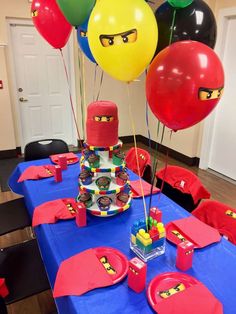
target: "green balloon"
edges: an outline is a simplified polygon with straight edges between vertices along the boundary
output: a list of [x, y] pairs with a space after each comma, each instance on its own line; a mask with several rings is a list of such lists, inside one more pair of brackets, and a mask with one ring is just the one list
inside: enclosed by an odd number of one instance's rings
[[168, 3], [175, 8], [184, 8], [191, 4], [194, 1], [192, 0], [168, 0]]
[[82, 24], [88, 19], [91, 12], [95, 4], [96, 0], [56, 0], [57, 3], [60, 9], [67, 20], [70, 24], [74, 26], [78, 26]]

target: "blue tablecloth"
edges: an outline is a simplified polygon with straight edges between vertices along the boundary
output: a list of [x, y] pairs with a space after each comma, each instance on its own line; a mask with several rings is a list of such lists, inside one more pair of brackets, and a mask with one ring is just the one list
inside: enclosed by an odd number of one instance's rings
[[[47, 224], [36, 227], [35, 231], [42, 255], [52, 288], [53, 288], [57, 271], [62, 261], [86, 249], [101, 246], [107, 246], [117, 248], [130, 259], [135, 256], [129, 248], [130, 228], [134, 220], [143, 217], [143, 205], [141, 199], [134, 199], [130, 209], [123, 213], [109, 218], [102, 218], [88, 215], [86, 228], [78, 228], [74, 220], [60, 221], [55, 224]], [[235, 297], [236, 285], [236, 247], [224, 239], [220, 242], [199, 250], [195, 249], [193, 267], [186, 273], [195, 277], [206, 285], [211, 292], [223, 303], [225, 314], [231, 314], [236, 313]], [[56, 302], [59, 313], [67, 314], [76, 313], [100, 314], [127, 313], [154, 313], [148, 302], [145, 291], [138, 294], [127, 287], [127, 279], [116, 285], [91, 291], [79, 297], [75, 296], [57, 298]], [[50, 200], [67, 197], [76, 197], [78, 193], [78, 175], [80, 171], [79, 163], [69, 166], [67, 171], [63, 171], [63, 181], [59, 183], [54, 182], [54, 177], [35, 181], [29, 180], [20, 183], [16, 183], [20, 175], [29, 165], [37, 165], [50, 164], [50, 159], [43, 159], [38, 161], [26, 162], [19, 164], [12, 174], [9, 180], [9, 185], [14, 192], [24, 195], [28, 209], [31, 214], [36, 206]], [[179, 271], [175, 266], [176, 252], [176, 247], [167, 241], [165, 254], [153, 260], [148, 263], [147, 285], [156, 275], [170, 271]], [[187, 212], [164, 195], [155, 195], [152, 202], [152, 206], [157, 206], [162, 210], [164, 223], [190, 215]], [[137, 179], [136, 175], [130, 173], [131, 179]], [[150, 197], [146, 197], [147, 204]]]

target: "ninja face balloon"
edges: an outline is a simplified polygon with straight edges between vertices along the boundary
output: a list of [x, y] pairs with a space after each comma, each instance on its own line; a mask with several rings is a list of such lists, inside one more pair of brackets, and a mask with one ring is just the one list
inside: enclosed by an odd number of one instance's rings
[[157, 25], [154, 14], [148, 4], [142, 0], [122, 0], [116, 1], [104, 0], [98, 2], [91, 13], [88, 26], [88, 38], [90, 48], [95, 59], [101, 68], [113, 77], [119, 80], [129, 82], [135, 79], [143, 72], [150, 62], [154, 54], [157, 43], [158, 34], [157, 29]]
[[219, 101], [222, 95], [224, 86], [224, 71], [220, 60], [214, 51], [207, 46], [199, 42], [193, 41], [180, 41], [169, 46], [160, 52], [153, 61], [148, 71], [146, 82], [146, 93], [148, 102], [151, 109], [155, 116], [167, 127], [175, 131], [190, 127], [202, 120], [213, 110]]

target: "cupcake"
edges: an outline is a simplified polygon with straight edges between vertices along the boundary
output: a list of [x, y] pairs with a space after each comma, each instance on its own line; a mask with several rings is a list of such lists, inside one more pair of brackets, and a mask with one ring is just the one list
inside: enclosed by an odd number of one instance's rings
[[127, 193], [122, 192], [118, 194], [117, 193], [116, 200], [116, 205], [120, 207], [122, 207], [128, 202], [129, 196]]
[[100, 210], [103, 211], [108, 211], [110, 208], [110, 206], [112, 202], [111, 198], [110, 198], [106, 196], [104, 196], [100, 197], [97, 201], [97, 204]]
[[88, 160], [90, 167], [95, 168], [99, 168], [100, 164], [100, 156], [97, 155], [93, 153], [91, 154], [90, 154], [87, 160]]
[[116, 177], [116, 183], [119, 185], [123, 186], [125, 183], [126, 185], [126, 183], [129, 178], [128, 174], [126, 173], [128, 172], [122, 171], [118, 173]]
[[123, 161], [124, 161], [125, 155], [123, 152], [119, 151], [115, 153], [112, 155], [112, 158], [113, 164], [118, 166], [122, 165]]
[[93, 203], [92, 199], [92, 195], [90, 193], [86, 192], [81, 194], [80, 194], [78, 198], [78, 201], [84, 203], [84, 204], [86, 207], [87, 208], [91, 207], [92, 203]]
[[111, 179], [107, 177], [103, 176], [101, 177], [99, 177], [96, 181], [96, 185], [98, 186], [99, 190], [108, 190], [110, 185]]
[[80, 174], [79, 173], [79, 178], [82, 184], [84, 185], [88, 185], [92, 183], [92, 174], [87, 170], [82, 170]]

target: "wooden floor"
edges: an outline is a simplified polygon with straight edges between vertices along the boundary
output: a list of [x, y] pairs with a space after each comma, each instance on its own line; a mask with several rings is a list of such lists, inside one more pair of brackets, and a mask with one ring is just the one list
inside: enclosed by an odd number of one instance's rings
[[[192, 171], [198, 175], [201, 181], [211, 194], [211, 198], [227, 204], [232, 207], [236, 209], [236, 185], [219, 177], [214, 174], [207, 171], [202, 170], [196, 167], [189, 167], [182, 163], [171, 158], [168, 159], [168, 164], [181, 166], [186, 168]], [[40, 294], [15, 303], [8, 306], [8, 314], [50, 314], [56, 310], [54, 302], [52, 296], [51, 291], [47, 291]], [[5, 236], [0, 237], [0, 247], [5, 247], [21, 241], [26, 240], [29, 236], [29, 232], [27, 230], [14, 232]], [[19, 197], [19, 196], [11, 192], [0, 192], [0, 203]], [[158, 160], [157, 170], [161, 169], [165, 164], [166, 156], [160, 153], [157, 153], [157, 160]], [[125, 152], [133, 145], [131, 144], [126, 144], [122, 147]], [[144, 145], [138, 142], [138, 146], [147, 150], [149, 149]], [[153, 150], [151, 150], [151, 154], [152, 158], [156, 156], [156, 152]]]

